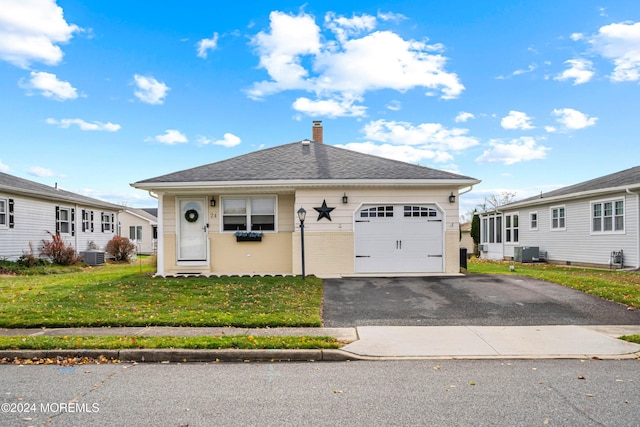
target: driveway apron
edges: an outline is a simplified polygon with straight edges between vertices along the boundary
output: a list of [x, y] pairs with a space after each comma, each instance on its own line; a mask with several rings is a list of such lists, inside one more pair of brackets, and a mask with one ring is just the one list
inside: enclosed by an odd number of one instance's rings
[[323, 319], [325, 327], [388, 326], [523, 326], [548, 325], [640, 325], [640, 310], [629, 310], [626, 306], [559, 285], [525, 277], [510, 275], [468, 275], [463, 277], [425, 277], [325, 279]]

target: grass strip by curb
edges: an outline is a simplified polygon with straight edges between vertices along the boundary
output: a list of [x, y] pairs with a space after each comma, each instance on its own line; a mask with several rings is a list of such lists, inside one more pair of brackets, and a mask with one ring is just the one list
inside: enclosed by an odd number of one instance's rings
[[640, 344], [640, 334], [635, 334], [633, 335], [629, 335], [621, 336], [620, 339], [623, 340], [634, 343], [639, 344]]
[[106, 349], [262, 349], [335, 349], [340, 348], [342, 344], [336, 338], [317, 336], [286, 336], [278, 337], [242, 335], [234, 336], [212, 336], [182, 337], [166, 336], [156, 337], [122, 336], [18, 336], [0, 337], [0, 350], [49, 350]]

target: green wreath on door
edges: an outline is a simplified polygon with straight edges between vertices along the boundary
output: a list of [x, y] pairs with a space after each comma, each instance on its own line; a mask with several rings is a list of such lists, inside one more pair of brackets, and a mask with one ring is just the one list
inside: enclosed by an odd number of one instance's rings
[[199, 216], [198, 212], [194, 209], [190, 209], [186, 211], [184, 216], [186, 221], [190, 223], [193, 223], [197, 221]]

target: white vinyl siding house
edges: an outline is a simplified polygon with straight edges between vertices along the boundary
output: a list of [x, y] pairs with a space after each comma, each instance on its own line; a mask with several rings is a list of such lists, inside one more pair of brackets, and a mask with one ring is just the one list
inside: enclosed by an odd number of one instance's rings
[[[521, 218], [529, 218], [529, 226], [520, 226], [517, 244], [509, 245], [506, 241], [501, 245], [492, 245], [491, 250], [482, 251], [481, 256], [492, 259], [513, 259], [515, 247], [537, 247], [548, 262], [565, 265], [573, 265], [609, 267], [612, 263], [612, 252], [622, 251], [624, 267], [638, 268], [640, 264], [640, 166], [631, 169], [590, 181], [550, 192], [539, 197], [524, 200], [500, 207], [500, 213], [488, 213], [482, 216], [483, 221], [492, 216], [507, 216], [517, 215]], [[481, 228], [481, 235], [486, 231]], [[502, 232], [507, 234], [506, 227]]]
[[128, 208], [121, 212], [118, 216], [119, 225], [118, 226], [120, 236], [129, 238], [135, 245], [137, 253], [150, 255], [156, 253], [157, 249], [157, 209], [147, 209], [147, 210], [132, 208]]
[[[44, 185], [6, 174], [0, 172], [0, 258], [14, 260], [26, 253], [33, 251], [36, 256], [42, 240], [50, 240], [50, 234], [59, 234], [67, 244], [72, 245], [79, 253], [92, 247], [103, 249], [115, 233], [101, 233], [99, 228], [95, 228], [93, 219], [104, 213], [117, 218], [119, 206]], [[2, 208], [5, 204], [5, 213], [3, 225]]]

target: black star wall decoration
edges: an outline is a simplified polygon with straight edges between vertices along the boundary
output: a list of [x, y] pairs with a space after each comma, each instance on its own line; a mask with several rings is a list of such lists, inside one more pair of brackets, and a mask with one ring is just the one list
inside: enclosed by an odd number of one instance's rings
[[314, 211], [315, 209], [319, 214], [317, 220], [318, 221], [319, 221], [323, 218], [327, 218], [330, 222], [331, 221], [330, 212], [336, 208], [334, 207], [328, 207], [325, 200], [324, 199], [321, 207], [314, 207]]

